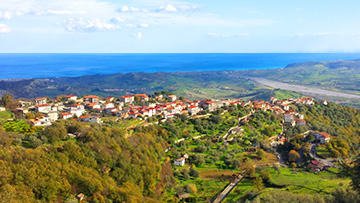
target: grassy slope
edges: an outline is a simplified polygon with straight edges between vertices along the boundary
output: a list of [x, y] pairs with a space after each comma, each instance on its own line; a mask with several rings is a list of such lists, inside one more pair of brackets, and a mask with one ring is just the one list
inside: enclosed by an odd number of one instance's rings
[[[336, 188], [343, 187], [347, 187], [350, 183], [350, 179], [343, 179], [338, 177], [335, 170], [329, 172], [325, 171], [317, 173], [312, 173], [304, 171], [299, 171], [293, 170], [289, 168], [280, 168], [281, 174], [270, 168], [266, 170], [269, 171], [271, 175], [271, 180], [274, 185], [277, 185], [278, 188], [274, 187], [269, 187], [260, 192], [265, 194], [274, 190], [282, 190], [291, 192], [297, 194], [309, 194], [313, 195], [318, 194], [322, 195], [331, 194]], [[253, 180], [245, 179], [239, 183], [239, 184], [229, 195], [225, 200], [225, 202], [235, 202], [241, 199], [248, 192], [256, 190], [253, 184]]]

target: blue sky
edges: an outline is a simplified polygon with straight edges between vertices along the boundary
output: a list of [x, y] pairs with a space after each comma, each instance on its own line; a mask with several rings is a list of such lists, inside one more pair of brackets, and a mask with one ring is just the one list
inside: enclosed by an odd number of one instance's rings
[[299, 1], [271, 0], [195, 0], [189, 1], [155, 0], [0, 0], [0, 53], [139, 53], [209, 53], [270, 53], [345, 52], [360, 52], [360, 1], [352, 0], [305, 0]]

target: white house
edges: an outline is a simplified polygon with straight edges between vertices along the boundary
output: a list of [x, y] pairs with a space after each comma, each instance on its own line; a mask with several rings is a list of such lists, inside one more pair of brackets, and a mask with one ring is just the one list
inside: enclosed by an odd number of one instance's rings
[[58, 113], [55, 111], [49, 111], [51, 112], [47, 112], [46, 111], [45, 116], [48, 117], [51, 122], [53, 122], [57, 120], [58, 120]]
[[6, 108], [4, 107], [0, 107], [0, 112], [6, 111]]
[[99, 103], [99, 101], [100, 101], [98, 96], [92, 95], [86, 95], [88, 96], [84, 96], [84, 101], [87, 101], [91, 103]]
[[52, 109], [50, 104], [43, 104], [35, 106], [35, 111], [38, 112], [44, 113], [45, 112], [50, 112]]
[[47, 103], [47, 98], [43, 97], [37, 97], [39, 98], [35, 98], [35, 105], [42, 105]]
[[185, 157], [180, 157], [182, 158], [177, 159], [176, 158], [174, 162], [176, 166], [184, 166], [185, 164]]
[[31, 119], [30, 121], [33, 126], [47, 126], [51, 125], [51, 122], [49, 118], [47, 117], [38, 117], [35, 119]]
[[73, 114], [71, 115], [77, 115], [75, 116], [79, 117], [84, 114], [82, 113], [85, 113], [85, 110], [81, 109], [73, 109], [71, 108], [69, 113]]
[[189, 108], [188, 106], [188, 111], [190, 114], [191, 115], [195, 115], [200, 112], [200, 108], [197, 106], [190, 106]]
[[288, 111], [289, 109], [289, 105], [288, 104], [285, 104], [281, 105], [281, 106], [283, 110]]
[[95, 116], [91, 116], [88, 115], [80, 117], [79, 116], [79, 120], [83, 122], [99, 123], [103, 122], [101, 120], [101, 119]]
[[102, 105], [102, 108], [106, 109], [110, 109], [115, 107], [114, 103], [106, 103]]
[[69, 113], [62, 113], [61, 116], [61, 118], [65, 120], [73, 117], [73, 114]]
[[168, 95], [168, 99], [169, 98], [171, 102], [176, 101], [177, 98], [176, 95]]
[[315, 140], [321, 143], [322, 144], [326, 144], [324, 143], [330, 142], [331, 137], [328, 133], [324, 132], [318, 132], [314, 134], [315, 138]]
[[134, 101], [134, 96], [132, 95], [124, 95], [126, 96], [121, 96], [120, 99], [120, 101], [124, 102], [125, 104], [128, 103], [133, 103]]
[[66, 101], [76, 101], [77, 100], [77, 96], [75, 95], [69, 95], [67, 96], [66, 97]]

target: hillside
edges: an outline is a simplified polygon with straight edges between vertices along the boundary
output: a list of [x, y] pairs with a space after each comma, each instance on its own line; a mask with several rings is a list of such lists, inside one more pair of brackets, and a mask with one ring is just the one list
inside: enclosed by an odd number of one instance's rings
[[56, 97], [57, 95], [70, 94], [82, 95], [89, 94], [95, 94], [105, 96], [118, 96], [131, 93], [152, 93], [159, 90], [164, 90], [171, 91], [179, 95], [189, 98], [224, 97], [237, 97], [241, 96], [254, 95], [254, 90], [257, 86], [255, 82], [240, 77], [232, 78], [229, 77], [229, 72], [221, 71], [223, 72], [193, 72], [163, 73], [136, 73], [104, 75], [91, 75], [79, 77], [40, 79], [33, 79], [17, 81], [0, 81], [0, 88], [2, 93], [9, 93], [19, 98], [30, 98], [38, 96], [45, 96]]

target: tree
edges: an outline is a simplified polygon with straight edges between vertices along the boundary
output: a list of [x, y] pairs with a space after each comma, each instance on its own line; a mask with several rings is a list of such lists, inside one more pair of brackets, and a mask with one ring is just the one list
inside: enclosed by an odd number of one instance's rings
[[333, 202], [336, 203], [351, 203], [360, 202], [360, 196], [358, 192], [356, 191], [350, 189], [352, 188], [347, 188], [345, 189], [341, 188], [337, 188], [333, 194]]
[[264, 134], [268, 136], [272, 136], [274, 133], [274, 129], [270, 126], [266, 126], [264, 129]]
[[186, 187], [186, 189], [189, 193], [196, 194], [197, 193], [197, 189], [196, 185], [191, 183], [192, 184], [188, 184]]
[[12, 99], [11, 95], [7, 94], [5, 94], [1, 99], [2, 103], [6, 108], [10, 108], [12, 103]]
[[258, 190], [256, 191], [260, 191], [265, 188], [264, 187], [263, 181], [261, 177], [256, 177], [256, 180], [255, 178], [253, 185], [254, 183], [254, 187]]
[[135, 103], [139, 103], [140, 101], [140, 97], [138, 96], [134, 96], [134, 99]]
[[263, 170], [263, 171], [260, 172], [260, 176], [264, 182], [270, 183], [271, 179], [271, 174], [268, 172]]
[[192, 168], [191, 167], [189, 174], [191, 176], [195, 178], [199, 177], [199, 173], [196, 169]]
[[257, 153], [258, 158], [260, 159], [264, 159], [266, 154], [264, 150], [263, 149], [259, 149]]
[[343, 169], [342, 173], [351, 178], [351, 185], [353, 188], [355, 190], [359, 192], [360, 192], [360, 155], [352, 164], [352, 166], [348, 164], [342, 164], [344, 169]]
[[294, 150], [291, 150], [288, 155], [290, 163], [291, 162], [297, 162], [300, 158], [300, 156], [298, 152]]

